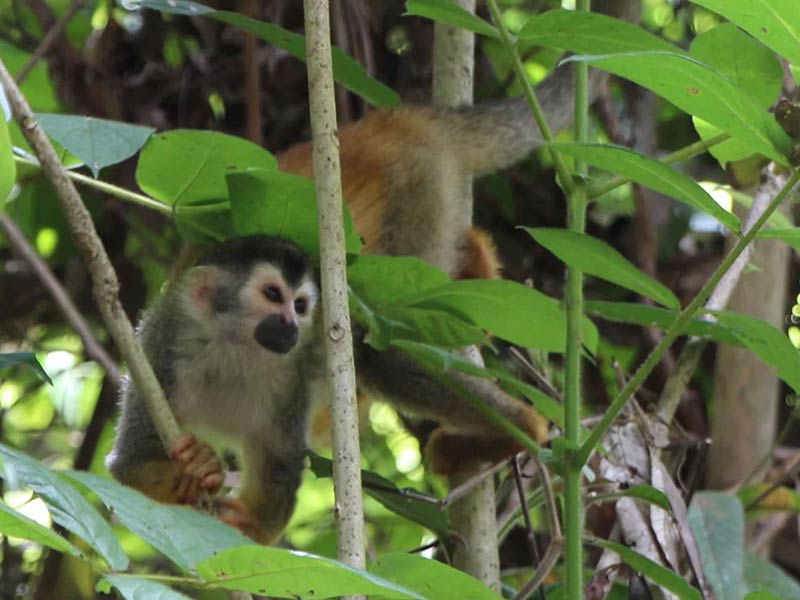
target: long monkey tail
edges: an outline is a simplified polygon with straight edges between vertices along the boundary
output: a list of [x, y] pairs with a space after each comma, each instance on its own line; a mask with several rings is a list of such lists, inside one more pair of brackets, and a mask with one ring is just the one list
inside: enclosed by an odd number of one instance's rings
[[[451, 147], [456, 148], [461, 156], [463, 168], [470, 174], [479, 174], [499, 170], [523, 159], [544, 142], [524, 96], [508, 99], [443, 111], [447, 118]], [[571, 126], [574, 118], [574, 67], [570, 62], [559, 67], [536, 88], [536, 94], [546, 119], [552, 131], [556, 133]], [[592, 10], [638, 23], [642, 0], [595, 0]], [[589, 79], [589, 91], [590, 103], [598, 96], [608, 76], [602, 71], [591, 69]]]

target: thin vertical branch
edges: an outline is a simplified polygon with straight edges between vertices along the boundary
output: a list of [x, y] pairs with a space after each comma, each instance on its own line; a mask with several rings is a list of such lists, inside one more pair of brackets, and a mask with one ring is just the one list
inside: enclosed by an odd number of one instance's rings
[[134, 330], [121, 305], [118, 294], [120, 286], [114, 269], [98, 235], [91, 217], [78, 192], [62, 166], [48, 138], [39, 127], [29, 105], [1, 59], [0, 62], [0, 83], [4, 87], [13, 111], [22, 131], [38, 158], [45, 174], [52, 183], [76, 245], [85, 262], [93, 284], [93, 293], [102, 317], [129, 368], [134, 383], [140, 392], [153, 422], [165, 447], [170, 447], [180, 434], [180, 429], [154, 373], [141, 346], [135, 337]]
[[328, 0], [304, 0], [305, 26], [313, 151], [313, 164], [318, 207], [321, 254], [321, 272], [326, 356], [331, 405], [333, 458], [333, 474], [338, 523], [338, 556], [341, 561], [358, 568], [365, 567], [365, 546], [360, 468], [360, 453], [352, 338], [348, 305], [341, 181], [331, 56], [329, 6]]

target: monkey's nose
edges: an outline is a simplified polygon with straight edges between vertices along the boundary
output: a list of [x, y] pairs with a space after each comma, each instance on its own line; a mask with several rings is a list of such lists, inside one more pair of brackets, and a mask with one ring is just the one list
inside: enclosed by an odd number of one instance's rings
[[282, 315], [277, 315], [273, 314], [262, 320], [258, 325], [254, 333], [254, 337], [259, 344], [266, 349], [280, 354], [284, 354], [290, 351], [296, 344], [298, 340], [299, 334], [298, 328], [296, 323], [287, 319]]

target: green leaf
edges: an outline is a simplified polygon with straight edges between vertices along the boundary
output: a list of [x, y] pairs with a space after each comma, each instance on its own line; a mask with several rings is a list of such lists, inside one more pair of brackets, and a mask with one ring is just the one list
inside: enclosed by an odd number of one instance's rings
[[720, 324], [732, 330], [742, 344], [749, 349], [763, 362], [770, 367], [776, 370], [777, 376], [784, 380], [796, 393], [800, 393], [800, 354], [790, 341], [786, 334], [769, 324], [761, 320], [741, 314], [727, 311], [712, 312], [716, 316]]
[[755, 594], [762, 593], [761, 599], [767, 599], [769, 594], [780, 600], [800, 600], [800, 585], [795, 578], [789, 575], [782, 569], [776, 565], [766, 561], [754, 554], [745, 553], [743, 573], [745, 586]]
[[568, 50], [575, 53], [597, 55], [641, 51], [683, 52], [675, 46], [652, 34], [628, 22], [602, 14], [581, 11], [551, 10], [532, 17], [521, 29], [517, 37], [538, 45]]
[[156, 129], [152, 128], [91, 117], [40, 113], [36, 115], [39, 124], [49, 136], [86, 164], [96, 178], [101, 168], [121, 162], [137, 153]]
[[389, 341], [399, 339], [416, 341], [438, 345], [443, 348], [456, 349], [475, 344], [484, 345], [491, 343], [489, 339], [482, 329], [474, 325], [468, 317], [456, 316], [447, 311], [414, 307], [401, 307], [387, 310], [380, 315], [389, 321], [394, 325], [388, 331]]
[[711, 215], [734, 232], [740, 231], [740, 224], [737, 217], [724, 209], [704, 190], [689, 177], [659, 161], [624, 147], [612, 145], [583, 143], [563, 144], [558, 143], [549, 145], [559, 152], [588, 163], [596, 167], [628, 178], [637, 183], [680, 201], [695, 209]]
[[[447, 512], [442, 508], [434, 503], [437, 499], [411, 488], [398, 488], [389, 480], [374, 472], [362, 469], [361, 474], [362, 485], [364, 492], [379, 502], [390, 511], [402, 517], [419, 524], [433, 532], [438, 538], [446, 539], [449, 534], [449, 522]], [[332, 478], [332, 461], [308, 451], [312, 472], [318, 477]]]
[[53, 382], [42, 366], [39, 362], [34, 352], [25, 352], [0, 353], [0, 369], [5, 368], [19, 364], [25, 365], [29, 367], [44, 381], [53, 386]]
[[[769, 110], [782, 90], [783, 72], [780, 64], [772, 51], [733, 25], [725, 23], [713, 28], [696, 37], [693, 41], [690, 50], [691, 56], [714, 68], [729, 79], [736, 87], [748, 93], [758, 106]], [[710, 148], [710, 152], [724, 167], [727, 162], [743, 159], [753, 154], [752, 149], [745, 143], [736, 138]], [[719, 129], [700, 119], [694, 118], [695, 127], [703, 140], [708, 139], [721, 133]], [[730, 48], [736, 48], [736, 52], [731, 52]]]
[[372, 306], [379, 307], [392, 304], [401, 296], [418, 293], [425, 290], [445, 285], [451, 281], [445, 272], [415, 257], [403, 257], [363, 255], [354, 258], [348, 265], [347, 273], [348, 283], [363, 301]]
[[[507, 341], [526, 347], [540, 349], [552, 352], [564, 352], [566, 336], [566, 320], [564, 312], [555, 300], [529, 287], [507, 280], [484, 280], [475, 279], [457, 281], [410, 296], [399, 298], [395, 306], [411, 306], [436, 309], [451, 312], [459, 316], [466, 316], [478, 326]], [[588, 319], [583, 321], [583, 341], [592, 352], [596, 348], [597, 331]]]
[[682, 600], [701, 600], [702, 596], [699, 591], [684, 580], [681, 576], [666, 568], [654, 562], [624, 545], [606, 540], [592, 539], [592, 543], [617, 553], [625, 563], [658, 585], [663, 587], [675, 594]]
[[[106, 593], [110, 592], [110, 587], [116, 588], [125, 600], [190, 600], [190, 597], [176, 591], [158, 582], [149, 581], [141, 577], [125, 575], [107, 575], [98, 586], [98, 590]], [[106, 583], [111, 585], [103, 585]]]
[[769, 483], [759, 483], [744, 486], [737, 491], [737, 497], [745, 508], [747, 516], [759, 516], [765, 513], [786, 512], [800, 513], [800, 493], [786, 486], [775, 487]]
[[395, 340], [392, 345], [402, 350], [423, 364], [436, 371], [443, 374], [452, 369], [487, 379], [498, 380], [515, 394], [526, 397], [543, 416], [563, 428], [564, 415], [562, 405], [558, 402], [532, 386], [521, 381], [506, 371], [498, 369], [489, 369], [476, 365], [459, 354], [442, 349], [438, 347], [405, 340]]
[[[131, 0], [130, 4], [135, 7], [156, 9], [166, 13], [190, 15], [204, 15], [229, 24], [254, 35], [285, 51], [296, 58], [305, 61], [306, 54], [304, 37], [267, 22], [257, 20], [234, 12], [224, 11], [216, 11], [200, 3], [183, 0]], [[364, 68], [353, 58], [338, 48], [332, 47], [333, 79], [374, 106], [394, 106], [400, 104], [400, 98], [396, 92], [377, 80], [368, 76]]]
[[667, 288], [639, 270], [616, 250], [604, 242], [591, 236], [561, 229], [523, 227], [533, 238], [567, 265], [620, 286], [657, 301], [670, 308], [679, 309], [680, 303], [676, 296]]
[[699, 492], [694, 495], [688, 511], [688, 523], [695, 537], [702, 560], [707, 581], [718, 598], [740, 598], [744, 596], [743, 576], [744, 515], [742, 508], [738, 500], [734, 495], [717, 492]]
[[[691, 0], [696, 4], [702, 6], [723, 16], [743, 29], [786, 58], [795, 65], [800, 65], [800, 13], [795, 0]], [[726, 55], [731, 56], [730, 50]]]
[[[654, 326], [664, 330], [668, 329], [675, 321], [677, 317], [677, 312], [663, 308], [636, 303], [622, 302], [587, 301], [585, 305], [587, 313], [614, 322], [635, 324], [645, 326]], [[744, 346], [734, 331], [717, 323], [694, 318], [680, 334], [690, 335], [712, 339], [718, 342], [740, 346]]]
[[10, 507], [0, 500], [0, 531], [3, 535], [28, 540], [61, 552], [76, 556], [80, 555], [79, 551], [67, 540], [50, 529], [23, 515]]
[[[314, 182], [308, 178], [273, 170], [249, 169], [227, 173], [226, 178], [230, 200], [233, 223], [238, 235], [261, 234], [275, 235], [291, 239], [313, 256], [319, 256], [319, 229], [317, 217], [317, 208]], [[349, 211], [343, 206], [346, 252], [358, 253], [363, 245], [361, 239], [356, 232]]]
[[661, 491], [649, 485], [637, 485], [620, 491], [620, 496], [630, 497], [635, 498], [660, 507], [666, 511], [671, 511], [671, 508], [668, 497]]
[[111, 528], [92, 505], [67, 482], [40, 463], [20, 452], [0, 443], [0, 454], [3, 460], [4, 477], [8, 480], [21, 482], [28, 486], [44, 500], [51, 514], [53, 520], [84, 540], [96, 550], [114, 569], [123, 570], [127, 568], [129, 562]]
[[701, 118], [725, 132], [751, 145], [754, 152], [758, 152], [782, 164], [787, 164], [786, 155], [790, 152], [791, 142], [787, 135], [768, 112], [760, 107], [746, 92], [740, 90], [726, 77], [714, 69], [686, 55], [675, 52], [634, 52], [601, 56], [579, 56], [566, 59], [570, 61], [583, 61], [630, 80], [651, 90], [690, 114]]
[[[12, 151], [12, 146], [6, 119], [1, 109], [0, 112], [0, 210], [2, 210], [11, 193], [14, 184], [16, 179], [16, 167]], [[2, 94], [2, 88], [0, 88], [0, 94]]]
[[785, 242], [800, 252], [800, 228], [793, 228], [773, 229], [762, 229], [757, 233], [757, 237], [767, 239], [779, 239]]
[[406, 0], [406, 15], [421, 16], [442, 23], [462, 28], [475, 33], [498, 39], [500, 37], [497, 29], [486, 21], [447, 0]]
[[116, 517], [129, 529], [164, 554], [184, 570], [190, 570], [197, 563], [227, 548], [251, 544], [251, 540], [235, 529], [211, 517], [191, 508], [163, 504], [150, 499], [142, 494], [115, 481], [85, 472], [70, 471], [65, 473], [67, 477], [84, 485], [100, 497], [103, 503], [113, 510]]
[[501, 597], [473, 577], [440, 562], [407, 553], [393, 552], [381, 556], [369, 568], [370, 572], [413, 590], [423, 597], [438, 600], [500, 600]]
[[174, 130], [153, 135], [141, 152], [136, 172], [137, 185], [147, 194], [169, 205], [177, 206], [188, 205], [204, 205], [229, 198], [225, 175], [231, 171], [249, 168], [274, 170], [277, 164], [275, 158], [261, 147], [244, 139], [216, 132], [195, 130]]
[[302, 597], [325, 598], [360, 594], [369, 595], [378, 595], [388, 598], [415, 598], [425, 600], [424, 596], [365, 571], [353, 568], [334, 560], [302, 552], [259, 546], [245, 546], [226, 550], [197, 565], [197, 573], [206, 581], [222, 588], [284, 598], [298, 598]]

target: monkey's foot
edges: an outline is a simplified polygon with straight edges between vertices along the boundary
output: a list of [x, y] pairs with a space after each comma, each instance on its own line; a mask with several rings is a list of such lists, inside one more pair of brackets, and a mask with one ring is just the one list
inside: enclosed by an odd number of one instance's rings
[[243, 533], [256, 541], [260, 542], [263, 537], [263, 531], [259, 522], [253, 515], [250, 510], [244, 502], [238, 498], [226, 497], [214, 498], [214, 513], [217, 519], [240, 530]]
[[198, 440], [192, 433], [184, 433], [175, 442], [169, 452], [170, 458], [179, 465], [180, 470], [174, 480], [174, 489], [177, 502], [184, 504], [193, 505], [198, 502], [202, 491], [206, 491], [213, 496], [222, 486], [224, 476], [222, 464], [217, 454], [211, 446]]

